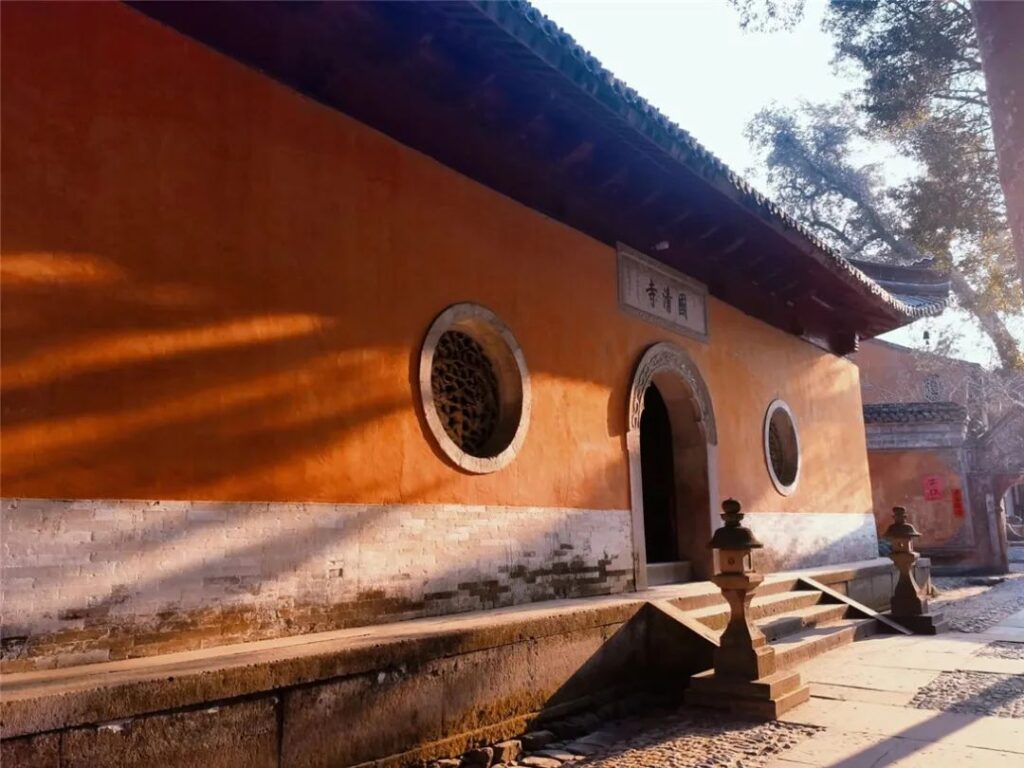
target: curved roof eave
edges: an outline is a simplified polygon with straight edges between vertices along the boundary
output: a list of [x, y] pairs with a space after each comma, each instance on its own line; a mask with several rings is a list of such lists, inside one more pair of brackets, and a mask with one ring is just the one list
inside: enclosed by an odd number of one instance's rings
[[[691, 135], [603, 66], [599, 60], [579, 45], [571, 35], [525, 0], [498, 3], [485, 0], [474, 0], [475, 7], [495, 22], [555, 69], [608, 108], [624, 116], [636, 131], [657, 144], [660, 148], [710, 181], [717, 181], [744, 207], [756, 213], [760, 218], [808, 255], [855, 289], [884, 306], [892, 314], [906, 322], [940, 314], [948, 305], [948, 296], [919, 304], [912, 304], [886, 289], [747, 182]], [[539, 34], [548, 45], [547, 51], [537, 40]], [[577, 65], [571, 71], [567, 65], [570, 61]]]

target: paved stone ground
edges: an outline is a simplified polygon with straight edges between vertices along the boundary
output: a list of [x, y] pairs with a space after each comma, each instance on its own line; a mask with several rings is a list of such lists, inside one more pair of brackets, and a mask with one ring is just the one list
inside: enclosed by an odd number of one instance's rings
[[1008, 641], [995, 641], [983, 647], [976, 652], [977, 656], [992, 658], [998, 658], [1016, 660], [1024, 660], [1024, 641], [1020, 642]]
[[914, 706], [922, 709], [1000, 717], [1024, 718], [1024, 675], [961, 671], [942, 673], [928, 685], [920, 689], [910, 703]]
[[993, 586], [972, 584], [965, 578], [936, 580], [940, 595], [932, 604], [943, 611], [957, 630], [935, 637], [876, 636], [841, 648], [811, 661], [800, 670], [812, 690], [812, 699], [773, 723], [748, 722], [712, 712], [681, 707], [653, 710], [643, 715], [589, 723], [586, 735], [547, 734], [545, 741], [502, 763], [499, 767], [558, 768], [805, 768], [882, 768], [887, 765], [902, 768], [1022, 768], [1024, 764], [1024, 576], [1021, 572]]
[[971, 633], [984, 631], [996, 625], [1006, 617], [1024, 608], [1024, 573], [1014, 573], [1007, 576], [1003, 582], [991, 587], [971, 583], [972, 579], [968, 577], [933, 577], [933, 583], [939, 594], [931, 600], [932, 607], [943, 612], [952, 630]]
[[590, 768], [646, 768], [656, 766], [672, 768], [761, 768], [773, 757], [790, 749], [819, 730], [813, 727], [787, 723], [756, 723], [697, 713], [691, 710], [681, 709], [667, 717], [637, 722], [637, 729], [602, 755], [596, 755], [578, 764]]
[[1023, 573], [993, 586], [971, 585], [966, 579], [940, 579], [941, 597], [934, 601], [960, 630], [936, 637], [879, 636], [841, 648], [812, 661], [801, 671], [812, 688], [812, 699], [774, 724], [748, 723], [684, 708], [634, 720], [610, 731], [616, 739], [608, 748], [570, 764], [584, 768], [826, 768], [941, 768], [954, 765], [960, 768], [1024, 767], [1024, 665], [1019, 654], [1024, 647], [1024, 582]]

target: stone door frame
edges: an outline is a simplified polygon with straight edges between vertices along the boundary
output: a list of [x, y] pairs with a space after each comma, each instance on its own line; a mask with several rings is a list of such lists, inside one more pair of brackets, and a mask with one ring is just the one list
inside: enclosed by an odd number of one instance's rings
[[[689, 398], [697, 415], [697, 425], [706, 443], [707, 457], [707, 481], [709, 505], [706, 518], [707, 526], [703, 525], [699, 514], [693, 535], [709, 537], [717, 518], [713, 501], [718, 498], [717, 475], [717, 429], [710, 392], [698, 367], [686, 351], [670, 342], [658, 342], [647, 348], [641, 357], [634, 372], [628, 398], [628, 422], [626, 438], [628, 458], [634, 579], [637, 591], [648, 587], [640, 442], [640, 422], [644, 404], [644, 394], [657, 376], [667, 374], [677, 377], [688, 391]], [[706, 575], [712, 572], [712, 553], [708, 549], [706, 557], [694, 565]]]

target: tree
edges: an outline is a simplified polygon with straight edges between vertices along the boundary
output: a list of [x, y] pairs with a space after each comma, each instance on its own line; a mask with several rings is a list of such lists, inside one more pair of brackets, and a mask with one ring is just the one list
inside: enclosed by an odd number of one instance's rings
[[[992, 342], [1004, 368], [1024, 368], [1024, 351], [1007, 326], [1004, 316], [1024, 310], [1024, 288], [1016, 273], [1004, 201], [998, 178], [982, 69], [970, 9], [963, 2], [924, 0], [831, 0], [823, 25], [835, 42], [834, 64], [860, 78], [860, 84], [837, 105], [804, 105], [796, 110], [767, 108], [748, 125], [748, 136], [764, 156], [769, 184], [780, 203], [820, 237], [849, 257], [903, 264], [932, 260], [949, 274], [958, 305], [972, 315]], [[791, 25], [801, 18], [802, 2], [731, 0], [740, 11], [745, 27], [761, 29]], [[876, 163], [863, 162], [864, 155], [878, 156], [886, 149], [909, 159], [918, 171], [898, 181]]]

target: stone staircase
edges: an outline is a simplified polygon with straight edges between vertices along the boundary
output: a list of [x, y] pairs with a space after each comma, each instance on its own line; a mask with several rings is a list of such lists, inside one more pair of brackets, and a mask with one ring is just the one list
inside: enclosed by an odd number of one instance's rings
[[[851, 601], [845, 602], [836, 593], [815, 588], [797, 579], [764, 582], [753, 598], [750, 609], [751, 618], [775, 650], [776, 666], [779, 671], [795, 670], [803, 663], [830, 650], [876, 633], [880, 628], [874, 611]], [[689, 621], [700, 623], [716, 639], [724, 629], [729, 619], [729, 607], [719, 594], [702, 594], [670, 601]]]

